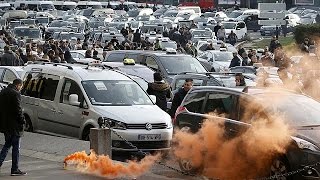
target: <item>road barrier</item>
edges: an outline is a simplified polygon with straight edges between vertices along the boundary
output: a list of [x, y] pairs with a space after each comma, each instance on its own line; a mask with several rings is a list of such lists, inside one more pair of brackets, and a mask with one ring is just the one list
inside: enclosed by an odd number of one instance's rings
[[91, 128], [90, 131], [90, 149], [95, 150], [93, 151], [99, 155], [105, 155], [110, 157], [111, 158], [112, 158], [112, 154], [111, 143], [112, 142], [111, 137], [111, 130], [108, 128]]

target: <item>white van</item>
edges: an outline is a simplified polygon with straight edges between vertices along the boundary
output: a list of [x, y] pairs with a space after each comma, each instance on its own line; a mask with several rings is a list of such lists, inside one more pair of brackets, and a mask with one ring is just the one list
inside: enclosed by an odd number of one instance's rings
[[[149, 97], [143, 89], [127, 75], [115, 70], [107, 69], [103, 66], [94, 65], [62, 64], [42, 63], [44, 64], [32, 64], [25, 67], [24, 87], [21, 92], [23, 112], [27, 123], [26, 130], [68, 137], [73, 137], [86, 140], [89, 139], [90, 128], [99, 128], [98, 119], [108, 122], [111, 128], [127, 140], [142, 150], [169, 150], [172, 137], [173, 129], [170, 116], [153, 103], [155, 96]], [[112, 132], [112, 150], [135, 151], [116, 135]]]
[[194, 10], [195, 13], [199, 16], [201, 16], [201, 10], [199, 6], [180, 6], [182, 7], [178, 7], [178, 11], [189, 10]]
[[232, 31], [236, 34], [238, 39], [240, 40], [244, 38], [246, 36], [247, 32], [247, 28], [245, 22], [241, 21], [233, 22], [235, 21], [225, 21], [227, 22], [222, 22], [223, 27], [224, 26], [226, 34], [226, 39], [231, 32]]

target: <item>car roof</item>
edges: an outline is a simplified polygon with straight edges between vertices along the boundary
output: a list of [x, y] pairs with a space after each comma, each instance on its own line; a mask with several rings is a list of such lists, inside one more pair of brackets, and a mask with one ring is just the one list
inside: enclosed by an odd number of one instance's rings
[[72, 79], [77, 79], [81, 81], [92, 80], [129, 80], [130, 78], [122, 73], [118, 71], [113, 70], [106, 68], [106, 69], [96, 66], [92, 66], [77, 64], [66, 64], [49, 63], [45, 63], [41, 64], [31, 64], [25, 67], [27, 72], [30, 70], [33, 71], [33, 69], [39, 71], [40, 68], [44, 73], [49, 73], [55, 75], [70, 77], [74, 78]]

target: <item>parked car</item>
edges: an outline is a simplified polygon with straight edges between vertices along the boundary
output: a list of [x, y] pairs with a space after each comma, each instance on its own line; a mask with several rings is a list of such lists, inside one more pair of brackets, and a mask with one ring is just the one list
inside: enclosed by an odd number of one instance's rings
[[[214, 117], [206, 114], [212, 112], [218, 109], [221, 113], [225, 113], [225, 118], [218, 117], [228, 128], [225, 130], [230, 138], [236, 137], [247, 128], [251, 128], [250, 124], [260, 118], [270, 119], [274, 113], [281, 112], [286, 118], [288, 125], [296, 132], [292, 137], [291, 145], [287, 149], [286, 153], [275, 157], [269, 171], [270, 175], [282, 174], [288, 172], [294, 171], [308, 165], [318, 162], [320, 158], [320, 137], [318, 133], [319, 127], [320, 103], [309, 97], [289, 91], [277, 90], [271, 91], [266, 89], [248, 88], [243, 92], [242, 88], [238, 89], [221, 87], [205, 86], [207, 87], [195, 87], [189, 91], [179, 108], [177, 109], [174, 121], [175, 126], [181, 129], [187, 130], [194, 133], [198, 131], [205, 119]], [[292, 175], [292, 179], [307, 179], [318, 178], [320, 174], [320, 167], [310, 167], [300, 173]], [[189, 160], [180, 160], [180, 166], [183, 171], [192, 172], [200, 170], [199, 167], [193, 167]], [[266, 100], [275, 95], [283, 99], [272, 103], [266, 103]], [[245, 117], [244, 115], [247, 110], [260, 113], [256, 113], [251, 117]], [[248, 106], [248, 103], [255, 101], [255, 106]]]
[[133, 50], [129, 51], [125, 50], [121, 50], [117, 51], [112, 51], [107, 54], [105, 58], [104, 62], [123, 62], [123, 59], [127, 58], [134, 59], [135, 63], [144, 65], [148, 67], [157, 72], [161, 73], [165, 80], [170, 83], [175, 75], [184, 72], [190, 72], [203, 73], [207, 71], [201, 64], [198, 60], [189, 55], [176, 53], [176, 51], [172, 50], [167, 50], [166, 52], [158, 51], [142, 51]]
[[23, 77], [24, 73], [24, 67], [14, 66], [0, 66], [0, 86], [1, 84], [4, 88], [5, 87], [9, 84], [13, 82], [14, 80], [18, 78], [21, 79]]
[[[106, 121], [111, 127], [111, 128], [140, 149], [145, 151], [158, 150], [169, 150], [172, 137], [173, 130], [170, 116], [153, 103], [155, 97], [147, 95], [145, 91], [129, 76], [114, 70], [107, 68], [100, 64], [83, 65], [79, 64], [32, 64], [25, 67], [26, 74], [24, 78], [25, 85], [22, 91], [23, 112], [27, 123], [26, 130], [82, 139], [89, 140], [90, 128], [99, 128], [98, 119]], [[112, 132], [112, 149], [122, 151], [136, 151]]]

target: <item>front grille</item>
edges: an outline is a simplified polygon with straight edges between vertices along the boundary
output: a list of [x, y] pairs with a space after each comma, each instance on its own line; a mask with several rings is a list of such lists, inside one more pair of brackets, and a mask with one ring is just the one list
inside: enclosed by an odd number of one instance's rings
[[[131, 141], [131, 143], [139, 149], [157, 149], [166, 148], [170, 148], [170, 141]], [[127, 149], [135, 149], [131, 147], [123, 141], [119, 141], [115, 140], [113, 141], [112, 142], [112, 146], [116, 148]]]
[[[126, 124], [126, 128], [129, 129], [146, 129], [146, 124]], [[152, 129], [165, 129], [167, 128], [167, 124], [165, 123], [152, 123], [151, 126], [152, 124]]]

